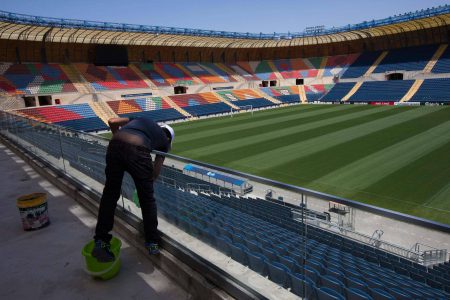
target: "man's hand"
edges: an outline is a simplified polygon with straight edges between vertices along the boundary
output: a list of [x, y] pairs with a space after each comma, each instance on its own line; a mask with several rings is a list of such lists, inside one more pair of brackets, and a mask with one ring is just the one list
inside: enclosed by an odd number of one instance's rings
[[130, 121], [129, 118], [112, 118], [108, 120], [108, 124], [111, 129], [111, 130], [114, 135], [119, 129], [121, 127], [125, 125]]
[[156, 181], [160, 173], [161, 169], [162, 168], [165, 157], [160, 155], [156, 155], [153, 168], [153, 181]]

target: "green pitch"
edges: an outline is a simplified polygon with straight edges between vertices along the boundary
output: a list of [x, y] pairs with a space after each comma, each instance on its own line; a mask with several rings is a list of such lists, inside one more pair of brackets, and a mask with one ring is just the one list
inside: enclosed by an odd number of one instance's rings
[[255, 112], [253, 116], [245, 114], [174, 124], [177, 138], [171, 153], [296, 185], [449, 224], [450, 220], [450, 107], [413, 107], [338, 105], [307, 105]]

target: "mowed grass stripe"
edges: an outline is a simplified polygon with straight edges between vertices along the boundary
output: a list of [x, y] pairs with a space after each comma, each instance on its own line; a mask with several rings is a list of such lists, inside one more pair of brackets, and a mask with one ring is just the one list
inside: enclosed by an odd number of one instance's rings
[[305, 141], [293, 142], [289, 141], [287, 145], [249, 157], [229, 163], [228, 167], [240, 168], [245, 167], [260, 174], [262, 170], [269, 172], [275, 170], [284, 171], [280, 168], [298, 159], [326, 149], [361, 137], [371, 133], [403, 123], [434, 112], [441, 108], [435, 107], [426, 107], [424, 108], [416, 108], [404, 109], [398, 108], [392, 109], [399, 112], [399, 113], [367, 122], [362, 124], [327, 134], [311, 139]]
[[[445, 223], [450, 224], [450, 211], [445, 209], [448, 205], [450, 195], [441, 198], [443, 202], [436, 202], [425, 204], [427, 199], [433, 197], [436, 192], [441, 190], [449, 184], [450, 178], [450, 142], [431, 152], [401, 169], [400, 169], [365, 189], [365, 192], [378, 195], [378, 197], [371, 198], [359, 193], [355, 193], [352, 198], [380, 206], [387, 207], [403, 212], [428, 218]], [[410, 205], [405, 204], [403, 200], [409, 201]]]
[[[203, 147], [197, 147], [194, 143], [185, 151], [180, 152], [180, 155], [185, 155], [210, 162], [217, 161], [226, 162], [245, 157], [244, 152], [253, 155], [262, 151], [262, 147], [276, 148], [299, 139], [299, 136], [307, 132], [355, 119], [362, 119], [359, 121], [364, 122], [364, 119], [372, 115], [385, 113], [394, 109], [387, 107], [380, 107], [373, 109], [359, 109], [355, 111], [347, 109], [336, 114], [328, 115], [327, 119], [316, 117], [312, 119], [308, 119], [309, 123], [297, 122], [293, 122], [290, 127], [286, 126], [279, 127], [275, 130], [266, 131], [257, 130], [255, 135], [249, 135], [237, 134], [238, 138], [231, 141], [227, 139], [217, 141], [216, 143], [211, 142], [207, 145]], [[275, 144], [271, 142], [274, 139], [281, 140]], [[308, 136], [314, 136], [311, 132]]]
[[238, 147], [234, 147], [231, 153], [229, 150], [202, 157], [202, 159], [208, 160], [217, 157], [224, 157], [231, 161], [234, 158], [241, 160], [256, 155], [254, 153], [270, 151], [279, 147], [279, 145], [285, 145], [290, 142], [305, 141], [324, 135], [360, 124], [362, 124], [371, 120], [375, 120], [389, 115], [393, 115], [401, 112], [391, 108], [384, 108], [367, 110], [366, 112], [360, 111], [352, 114], [342, 115], [331, 120], [322, 120], [318, 123], [314, 122], [315, 126], [309, 130], [305, 127], [296, 127], [299, 129], [293, 132], [289, 128], [290, 134], [286, 133], [284, 127], [279, 134], [275, 135], [269, 133], [265, 134], [268, 137], [264, 139], [260, 139], [260, 142], [254, 142], [249, 145], [245, 145]]
[[[292, 161], [285, 165], [278, 167], [289, 173], [300, 177], [298, 184], [306, 184], [312, 181], [320, 182], [349, 189], [360, 189], [364, 184], [369, 185], [387, 174], [388, 170], [394, 171], [410, 160], [416, 159], [426, 152], [426, 147], [437, 147], [447, 142], [447, 138], [435, 138], [432, 134], [443, 134], [450, 124], [446, 124], [450, 117], [445, 109], [441, 109], [434, 112], [405, 122], [398, 125], [386, 128], [312, 154]], [[424, 141], [428, 145], [422, 145]], [[418, 152], [419, 147], [422, 152]]]
[[[343, 186], [347, 189], [353, 189], [360, 190], [366, 188], [374, 183], [421, 158], [423, 156], [436, 149], [441, 147], [450, 141], [450, 135], [445, 133], [450, 132], [450, 120], [423, 132], [412, 136], [393, 145], [382, 149], [372, 154], [353, 161], [341, 168], [336, 169], [332, 172], [316, 180], [318, 182], [324, 182], [328, 185]], [[434, 118], [429, 121], [434, 121], [438, 118]], [[422, 174], [416, 174], [419, 178]], [[408, 134], [409, 130], [403, 133]], [[367, 149], [371, 149], [369, 144]], [[355, 158], [350, 154], [350, 158]]]
[[[450, 178], [448, 178], [448, 184], [446, 185], [435, 193], [424, 205], [424, 206], [442, 210], [450, 212]], [[446, 162], [448, 163], [443, 167], [447, 169], [447, 174], [450, 174], [450, 162]], [[449, 215], [449, 219], [450, 221], [450, 217]]]
[[178, 133], [182, 136], [198, 132], [203, 132], [212, 131], [226, 127], [241, 126], [247, 123], [253, 123], [270, 119], [274, 119], [285, 116], [301, 114], [301, 113], [309, 111], [326, 110], [334, 107], [319, 105], [296, 105], [294, 106], [267, 110], [255, 111], [253, 114], [249, 113], [237, 113], [232, 116], [226, 116], [214, 118], [204, 119], [174, 124], [174, 128], [176, 128]]
[[318, 117], [322, 118], [326, 118], [338, 115], [344, 113], [350, 113], [351, 110], [335, 107], [330, 107], [330, 108], [311, 110], [300, 110], [293, 114], [291, 113], [272, 115], [268, 115], [267, 118], [258, 121], [256, 120], [251, 120], [251, 115], [244, 121], [251, 121], [249, 122], [235, 122], [226, 127], [222, 124], [220, 128], [209, 129], [201, 131], [197, 130], [189, 134], [180, 132], [180, 139], [177, 139], [174, 148], [180, 151], [182, 151], [195, 142], [197, 148], [219, 141], [228, 141], [239, 138], [243, 136], [252, 136], [261, 132], [273, 131], [279, 128], [284, 128], [292, 126], [295, 124], [306, 123], [312, 120], [317, 120]]

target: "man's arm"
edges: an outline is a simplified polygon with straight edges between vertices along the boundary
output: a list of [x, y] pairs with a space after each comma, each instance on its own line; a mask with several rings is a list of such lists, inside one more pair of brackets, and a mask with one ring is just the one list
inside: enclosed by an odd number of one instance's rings
[[156, 181], [160, 173], [161, 169], [162, 168], [165, 157], [160, 155], [156, 155], [155, 160], [153, 166], [153, 181]]
[[111, 129], [112, 133], [114, 134], [118, 131], [120, 127], [125, 125], [131, 120], [128, 118], [112, 118], [108, 120], [108, 124]]

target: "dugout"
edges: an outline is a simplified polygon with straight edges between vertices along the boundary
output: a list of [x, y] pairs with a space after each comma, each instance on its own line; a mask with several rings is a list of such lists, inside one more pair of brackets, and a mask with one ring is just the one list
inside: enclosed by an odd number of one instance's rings
[[218, 185], [228, 189], [230, 189], [241, 195], [252, 192], [253, 190], [253, 186], [243, 179], [232, 177], [231, 176], [219, 173], [197, 166], [191, 164], [187, 164], [183, 169], [183, 173], [190, 176], [204, 180], [204, 181]]

